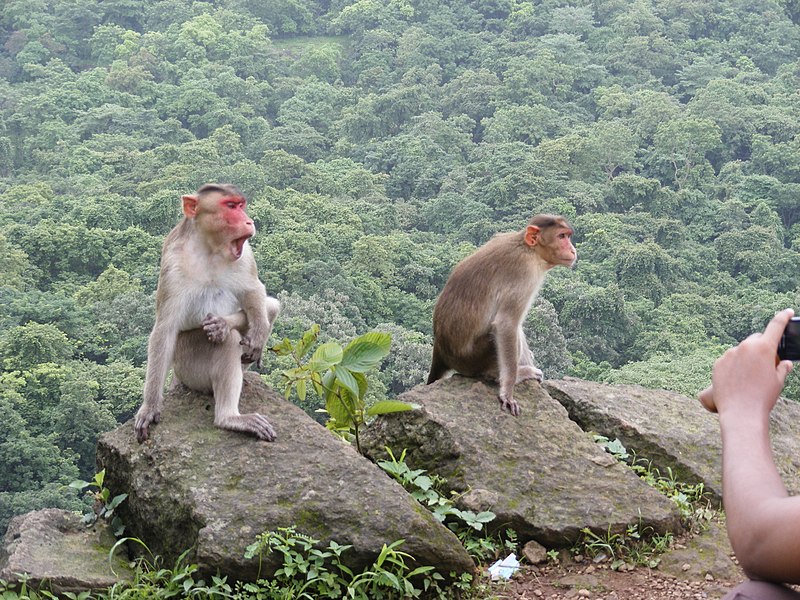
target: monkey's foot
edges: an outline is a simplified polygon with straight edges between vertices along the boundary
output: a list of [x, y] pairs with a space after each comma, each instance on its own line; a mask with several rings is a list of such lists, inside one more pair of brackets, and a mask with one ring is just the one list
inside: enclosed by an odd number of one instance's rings
[[497, 396], [501, 406], [501, 410], [506, 409], [513, 416], [519, 416], [521, 413], [521, 409], [517, 401], [512, 398], [514, 397], [508, 397], [503, 394]]
[[157, 424], [160, 420], [160, 410], [146, 410], [140, 409], [136, 416], [134, 427], [136, 435], [137, 441], [141, 443], [147, 440], [149, 436], [149, 428], [151, 424]]
[[222, 317], [209, 313], [202, 322], [203, 329], [206, 334], [209, 341], [216, 344], [224, 342], [230, 332], [230, 327], [226, 320]]
[[251, 414], [229, 416], [217, 424], [220, 428], [248, 433], [255, 435], [258, 439], [270, 442], [276, 440], [276, 432], [266, 417], [256, 412]]
[[527, 365], [522, 365], [518, 367], [517, 376], [515, 383], [520, 383], [529, 380], [534, 379], [540, 382], [543, 382], [543, 372], [539, 369], [533, 366]]

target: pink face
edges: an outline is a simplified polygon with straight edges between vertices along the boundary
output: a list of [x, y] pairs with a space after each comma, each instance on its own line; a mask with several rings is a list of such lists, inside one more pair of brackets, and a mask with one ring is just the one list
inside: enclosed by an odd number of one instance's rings
[[224, 196], [217, 200], [216, 216], [219, 223], [220, 232], [230, 245], [230, 251], [234, 261], [241, 257], [245, 242], [256, 233], [254, 223], [245, 212], [246, 206], [246, 199], [242, 197], [230, 196]]
[[570, 228], [557, 225], [554, 229], [554, 234], [551, 245], [555, 259], [553, 262], [560, 265], [572, 267], [577, 259], [577, 252], [575, 247], [572, 242], [572, 238], [574, 231]]
[[254, 223], [245, 212], [246, 204], [246, 199], [240, 196], [228, 196], [220, 192], [211, 192], [201, 196], [187, 195], [182, 197], [184, 215], [187, 219], [194, 220], [202, 238], [212, 249], [216, 253], [225, 252], [231, 260], [237, 261], [242, 255], [246, 241], [256, 233]]
[[559, 265], [572, 267], [577, 260], [577, 252], [572, 242], [573, 229], [562, 218], [558, 223], [544, 227], [530, 225], [526, 228], [524, 240], [547, 264], [548, 269]]

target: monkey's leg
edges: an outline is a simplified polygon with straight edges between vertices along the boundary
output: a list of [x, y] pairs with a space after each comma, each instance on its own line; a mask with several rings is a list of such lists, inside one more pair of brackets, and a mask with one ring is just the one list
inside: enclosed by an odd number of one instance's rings
[[260, 366], [263, 349], [270, 335], [274, 322], [280, 312], [280, 304], [278, 300], [267, 295], [264, 286], [259, 283], [258, 287], [245, 294], [242, 303], [248, 324], [246, 332], [242, 332], [241, 343], [242, 348], [241, 363], [255, 363]]
[[176, 374], [184, 384], [193, 389], [203, 392], [212, 392], [215, 400], [215, 425], [223, 429], [250, 433], [263, 440], [270, 441], [275, 439], [275, 430], [265, 416], [255, 413], [243, 415], [239, 413], [239, 401], [243, 382], [241, 360], [240, 334], [233, 329], [225, 341], [219, 344], [213, 344], [207, 341], [203, 330], [198, 329], [181, 333], [175, 359]]
[[541, 382], [543, 379], [543, 372], [535, 366], [533, 356], [521, 326], [518, 331], [519, 349], [519, 365], [517, 372], [516, 383], [520, 383], [527, 380], [535, 379]]

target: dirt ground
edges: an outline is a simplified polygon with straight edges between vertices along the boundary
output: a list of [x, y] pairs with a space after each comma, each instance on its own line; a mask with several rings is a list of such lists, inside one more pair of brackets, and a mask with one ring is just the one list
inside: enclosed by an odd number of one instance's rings
[[708, 528], [700, 534], [687, 534], [674, 542], [671, 550], [659, 556], [659, 563], [656, 569], [639, 566], [613, 570], [608, 562], [595, 562], [590, 558], [578, 558], [578, 563], [567, 553], [562, 553], [559, 563], [548, 562], [541, 565], [523, 565], [509, 582], [492, 586], [498, 600], [675, 600], [718, 600], [746, 578], [734, 558], [723, 523], [710, 523]]
[[696, 580], [685, 579], [642, 567], [623, 572], [612, 570], [606, 566], [572, 564], [568, 566], [527, 567], [502, 588], [497, 590], [497, 598], [505, 600], [573, 600], [577, 599], [606, 600], [663, 600], [686, 599], [720, 599], [741, 580], [731, 581], [717, 580], [709, 575]]

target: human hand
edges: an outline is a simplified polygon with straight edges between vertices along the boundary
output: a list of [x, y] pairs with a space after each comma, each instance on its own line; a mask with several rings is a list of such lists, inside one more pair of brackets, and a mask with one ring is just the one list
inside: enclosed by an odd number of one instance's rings
[[712, 373], [712, 385], [701, 392], [698, 397], [702, 405], [711, 412], [722, 412], [729, 409], [740, 410], [771, 411], [782, 389], [787, 375], [792, 369], [793, 365], [791, 361], [778, 361], [777, 354], [778, 345], [786, 325], [794, 314], [793, 309], [786, 309], [776, 314], [762, 333], [754, 333], [738, 345], [726, 351], [715, 363]]

